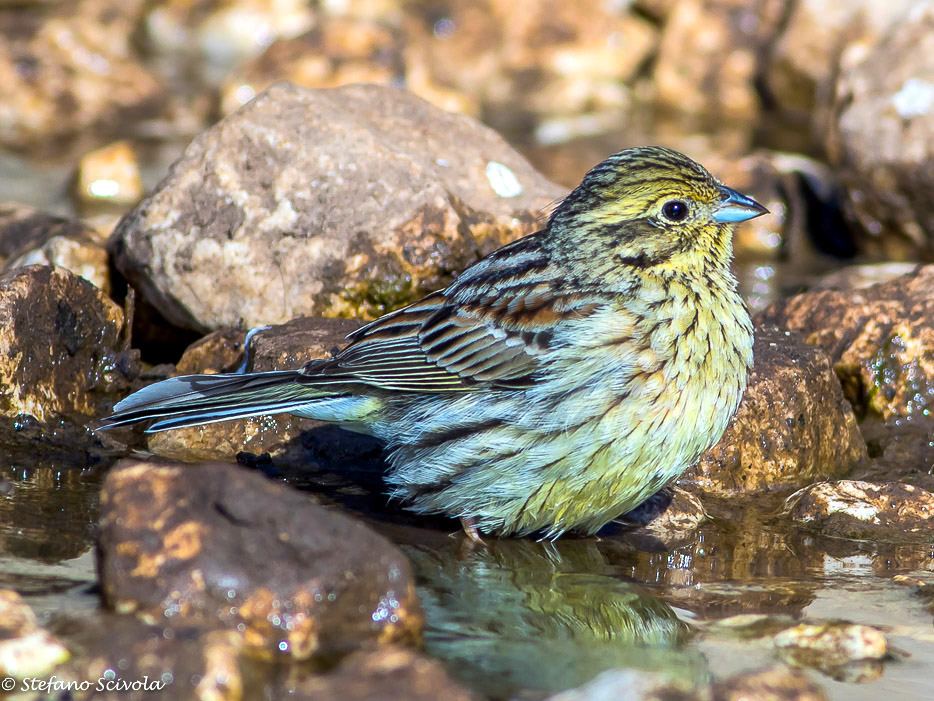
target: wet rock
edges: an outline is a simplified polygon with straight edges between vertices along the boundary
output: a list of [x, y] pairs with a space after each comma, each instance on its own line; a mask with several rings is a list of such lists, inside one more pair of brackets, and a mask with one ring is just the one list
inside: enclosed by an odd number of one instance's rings
[[300, 701], [330, 701], [334, 699], [345, 701], [433, 701], [440, 699], [455, 701], [470, 701], [479, 697], [450, 679], [440, 662], [425, 657], [413, 651], [394, 647], [387, 647], [376, 651], [358, 652], [347, 657], [336, 670], [327, 674], [310, 676], [295, 684], [288, 684], [279, 694], [280, 698], [286, 697]]
[[222, 91], [221, 108], [224, 113], [232, 112], [274, 83], [283, 80], [308, 88], [327, 88], [354, 83], [368, 83], [394, 87], [405, 87], [413, 93], [444, 110], [474, 116], [480, 114], [477, 102], [467, 95], [434, 83], [426, 70], [407, 70], [404, 54], [405, 38], [400, 28], [387, 23], [353, 16], [324, 19], [311, 31], [293, 39], [281, 39], [272, 44], [262, 55], [246, 63], [228, 78]]
[[85, 154], [81, 159], [75, 178], [74, 191], [80, 203], [87, 204], [99, 204], [103, 202], [119, 205], [133, 205], [143, 197], [143, 189], [137, 156], [131, 144], [125, 141], [118, 141]]
[[802, 119], [812, 119], [815, 110], [825, 113], [820, 116], [825, 119], [833, 96], [835, 81], [840, 69], [840, 56], [847, 48], [868, 47], [880, 38], [893, 24], [901, 19], [912, 4], [912, 0], [898, 0], [882, 3], [871, 0], [858, 0], [842, 3], [825, 0], [802, 0], [791, 5], [781, 32], [770, 48], [762, 82], [770, 100], [781, 110]]
[[102, 492], [99, 549], [102, 594], [107, 605], [120, 612], [135, 612], [158, 621], [165, 617], [196, 620], [243, 631], [245, 644], [262, 655], [285, 654], [294, 658], [341, 653], [368, 640], [383, 642], [412, 639], [418, 635], [421, 621], [408, 562], [395, 547], [360, 523], [318, 505], [308, 497], [256, 474], [227, 465], [169, 466], [134, 461], [110, 472]]
[[701, 502], [695, 495], [675, 486], [671, 486], [654, 495], [634, 510], [627, 513], [621, 520], [639, 526], [629, 536], [650, 536], [658, 541], [669, 545], [691, 536], [703, 522], [710, 519]]
[[670, 675], [655, 672], [625, 669], [604, 671], [591, 681], [580, 687], [562, 692], [549, 697], [546, 701], [636, 701], [690, 701], [707, 697], [706, 690], [693, 685], [689, 681], [672, 679]]
[[926, 4], [908, 3], [912, 8], [901, 15], [890, 31], [870, 47], [856, 46], [845, 55], [837, 84], [827, 149], [832, 164], [838, 169], [846, 189], [845, 208], [858, 229], [862, 251], [869, 254], [899, 260], [929, 259], [934, 249], [934, 216], [931, 212], [929, 194], [934, 182], [930, 165], [934, 152], [934, 8]]
[[446, 284], [455, 272], [504, 243], [540, 228], [545, 207], [563, 191], [542, 178], [496, 134], [465, 118], [445, 113], [402, 91], [361, 84], [328, 90], [306, 90], [280, 83], [196, 138], [157, 191], [121, 223], [111, 241], [117, 267], [172, 323], [190, 328], [211, 329], [244, 323], [248, 326], [284, 322], [299, 314], [376, 316]]
[[814, 668], [846, 681], [866, 681], [879, 675], [873, 675], [873, 667], [881, 666], [880, 661], [889, 656], [888, 646], [885, 635], [874, 627], [841, 622], [813, 624], [803, 623], [775, 635], [773, 642], [780, 656], [790, 663], [798, 666]]
[[143, 699], [168, 698], [180, 701], [240, 701], [245, 697], [241, 655], [244, 637], [234, 631], [213, 629], [209, 626], [175, 621], [162, 621], [148, 624], [130, 617], [105, 615], [76, 637], [82, 651], [70, 664], [55, 671], [59, 684], [76, 683], [73, 693], [67, 697], [74, 700], [135, 701]]
[[59, 416], [85, 422], [87, 416], [102, 415], [104, 406], [118, 393], [124, 393], [139, 369], [136, 351], [127, 350], [123, 311], [93, 285], [64, 269], [50, 266], [31, 266], [10, 270], [0, 275], [0, 326], [3, 330], [0, 352], [0, 415], [12, 418], [32, 417], [42, 425]]
[[701, 457], [700, 461], [679, 479], [678, 484], [709, 494], [725, 496], [790, 488], [845, 474], [868, 457], [852, 409], [844, 397], [827, 352], [804, 343], [797, 337], [757, 321], [754, 351], [755, 364], [740, 407], [719, 443]]
[[[346, 335], [359, 326], [358, 322], [347, 319], [331, 319], [312, 317], [300, 317], [284, 324], [257, 331], [250, 339], [248, 358], [244, 360], [242, 347], [247, 332], [231, 329], [215, 332], [190, 348], [178, 363], [178, 374], [210, 372], [235, 372], [241, 364], [250, 372], [301, 368], [309, 360], [330, 357], [332, 349], [344, 345]], [[298, 439], [302, 433], [323, 423], [284, 414], [279, 414], [183, 428], [149, 435], [147, 441], [149, 449], [157, 455], [187, 462], [206, 460], [234, 460], [239, 453], [268, 454], [274, 456], [294, 455], [298, 462], [308, 462]]]
[[758, 701], [826, 701], [828, 697], [821, 687], [802, 672], [782, 666], [777, 666], [759, 670], [739, 672], [725, 680], [715, 682], [713, 688], [713, 698], [717, 701], [745, 701], [754, 699]]
[[530, 125], [546, 117], [611, 113], [618, 116], [632, 101], [626, 83], [631, 82], [651, 54], [657, 41], [656, 29], [639, 17], [618, 12], [598, 0], [587, 0], [570, 4], [555, 2], [484, 0], [453, 0], [440, 9], [429, 4], [412, 4], [404, 22], [408, 40], [405, 55], [410, 84], [414, 74], [426, 74], [433, 84], [451, 87], [478, 100], [486, 121], [502, 132], [527, 131]]
[[862, 289], [841, 291], [832, 290], [809, 292], [777, 302], [759, 316], [759, 322], [799, 332], [808, 343], [820, 346], [829, 354], [846, 396], [861, 419], [876, 418], [891, 426], [901, 421], [924, 420], [934, 409], [934, 364], [931, 359], [934, 347], [934, 266], [922, 266], [911, 273], [882, 284]]
[[853, 480], [843, 480], [812, 485], [796, 492], [787, 499], [783, 513], [793, 521], [809, 529], [829, 536], [875, 540], [892, 540], [900, 542], [924, 542], [929, 539], [934, 517], [934, 494], [912, 485], [895, 482], [877, 484]]
[[759, 114], [760, 106], [754, 82], [759, 66], [759, 56], [771, 40], [782, 18], [784, 2], [738, 3], [727, 0], [684, 0], [675, 5], [667, 16], [653, 73], [653, 85], [657, 100], [668, 107], [688, 113], [715, 117], [732, 122], [754, 119]]
[[112, 134], [126, 131], [136, 118], [158, 114], [162, 87], [140, 63], [132, 47], [131, 39], [145, 4], [142, 0], [80, 0], [72, 3], [52, 3], [26, 11], [15, 5], [6, 5], [0, 14], [0, 92], [5, 96], [0, 111], [0, 141], [13, 149], [40, 148], [50, 149], [63, 139], [92, 128]]
[[276, 0], [275, 4], [264, 0], [174, 0], [170, 2], [147, 3], [144, 41], [149, 52], [162, 73], [178, 79], [184, 71], [196, 73], [201, 83], [218, 86], [240, 64], [259, 55], [276, 40], [295, 37], [312, 28], [316, 22], [316, 11], [305, 0]]
[[[0, 677], [11, 677], [19, 680], [30, 677], [46, 675], [55, 667], [68, 659], [70, 653], [58, 640], [47, 631], [39, 627], [34, 613], [30, 607], [17, 592], [7, 589], [0, 589]], [[5, 692], [10, 690], [4, 685]]]

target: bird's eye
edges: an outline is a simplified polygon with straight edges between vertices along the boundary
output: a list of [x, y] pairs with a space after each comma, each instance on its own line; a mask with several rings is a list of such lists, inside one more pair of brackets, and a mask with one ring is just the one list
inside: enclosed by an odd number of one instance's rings
[[662, 214], [668, 219], [676, 222], [684, 220], [687, 216], [689, 211], [689, 206], [683, 201], [677, 200], [673, 200], [665, 203], [662, 209]]

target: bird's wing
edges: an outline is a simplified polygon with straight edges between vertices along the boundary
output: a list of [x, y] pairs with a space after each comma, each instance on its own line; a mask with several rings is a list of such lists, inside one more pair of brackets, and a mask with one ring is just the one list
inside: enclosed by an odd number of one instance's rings
[[466, 390], [481, 387], [518, 388], [528, 385], [551, 338], [551, 331], [544, 328], [522, 328], [491, 316], [488, 308], [452, 303], [439, 291], [412, 305], [382, 318], [350, 335], [352, 343], [331, 360], [310, 362], [302, 372], [310, 380], [358, 382], [386, 389], [431, 392]]

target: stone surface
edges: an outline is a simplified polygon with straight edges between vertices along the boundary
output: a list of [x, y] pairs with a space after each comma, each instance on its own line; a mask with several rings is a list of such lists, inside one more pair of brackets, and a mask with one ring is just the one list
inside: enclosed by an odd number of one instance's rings
[[657, 41], [656, 30], [642, 18], [618, 11], [599, 0], [583, 0], [570, 4], [558, 1], [518, 0], [507, 2], [496, 0], [454, 0], [443, 6], [411, 3], [404, 27], [409, 40], [405, 52], [408, 83], [416, 83], [415, 76], [426, 75], [432, 84], [448, 86], [478, 101], [486, 122], [502, 132], [527, 131], [530, 125], [545, 117], [606, 113], [619, 115], [631, 102], [628, 86], [651, 55]]
[[127, 141], [121, 140], [91, 151], [82, 156], [75, 176], [74, 191], [80, 203], [97, 204], [104, 202], [120, 205], [133, 205], [143, 197], [143, 189], [138, 158], [133, 146]]
[[286, 684], [277, 697], [300, 701], [393, 701], [469, 701], [479, 699], [474, 694], [450, 679], [442, 664], [413, 651], [390, 646], [379, 650], [355, 653], [349, 656], [333, 671], [327, 674], [307, 676], [298, 683]]
[[4, 261], [41, 246], [49, 239], [58, 237], [75, 240], [93, 239], [95, 232], [79, 221], [48, 214], [29, 206], [12, 202], [1, 202], [0, 207], [0, 260]]
[[284, 654], [300, 660], [315, 655], [338, 654], [367, 641], [411, 640], [419, 635], [421, 620], [408, 561], [397, 548], [359, 522], [316, 504], [310, 497], [251, 472], [227, 465], [169, 466], [134, 461], [111, 471], [102, 490], [99, 547], [101, 591], [106, 604], [119, 612], [133, 612], [160, 620], [164, 617], [197, 620], [243, 632], [245, 644], [262, 655]]
[[715, 682], [713, 686], [713, 698], [718, 701], [827, 701], [828, 697], [821, 687], [802, 672], [783, 666], [775, 666], [757, 670], [740, 672], [724, 680]]
[[196, 138], [155, 193], [120, 223], [110, 243], [118, 269], [170, 320], [181, 326], [206, 330], [244, 323], [248, 326], [284, 322], [300, 314], [376, 316], [446, 284], [455, 272], [504, 243], [540, 228], [547, 205], [564, 192], [538, 174], [497, 135], [464, 117], [447, 114], [405, 92], [382, 87], [357, 85], [329, 90], [306, 90], [280, 83]]
[[67, 660], [69, 656], [68, 650], [53, 636], [38, 625], [34, 612], [18, 593], [9, 589], [0, 589], [0, 677], [12, 677], [18, 680], [35, 676], [45, 676], [57, 665]]
[[709, 698], [709, 691], [691, 685], [689, 681], [672, 679], [670, 675], [655, 672], [627, 669], [604, 671], [589, 682], [580, 687], [570, 689], [548, 697], [546, 701], [691, 701], [698, 699]]
[[828, 670], [856, 661], [867, 660], [882, 660], [888, 656], [888, 645], [885, 635], [877, 629], [870, 626], [839, 622], [818, 624], [803, 623], [785, 630], [774, 636], [773, 643], [782, 656], [799, 665]]
[[80, 687], [66, 698], [78, 701], [138, 701], [165, 698], [175, 701], [240, 701], [245, 698], [241, 655], [244, 638], [235, 631], [213, 629], [208, 626], [182, 621], [163, 620], [148, 624], [133, 618], [105, 614], [79, 635], [80, 654], [66, 666], [55, 671], [60, 683], [74, 682], [81, 684], [90, 681], [86, 688]]
[[123, 311], [96, 287], [64, 269], [50, 266], [31, 266], [10, 270], [0, 275], [0, 329], [0, 415], [11, 418], [28, 415], [44, 424], [60, 416], [84, 422], [88, 416], [101, 415], [104, 407], [119, 393], [124, 393], [139, 369], [137, 352], [127, 349]]
[[656, 99], [667, 107], [689, 113], [713, 117], [732, 122], [754, 119], [761, 111], [754, 81], [759, 69], [760, 55], [771, 40], [781, 20], [785, 3], [778, 1], [749, 3], [732, 0], [683, 0], [675, 5], [667, 15], [653, 72], [653, 85]]
[[694, 495], [676, 486], [670, 486], [654, 495], [645, 502], [619, 519], [624, 523], [638, 525], [636, 529], [626, 534], [630, 537], [648, 536], [668, 546], [691, 537], [700, 525], [710, 518], [700, 500]]
[[86, 280], [101, 290], [107, 296], [111, 291], [111, 284], [108, 255], [105, 248], [88, 237], [73, 237], [53, 236], [37, 247], [10, 258], [0, 269], [6, 271], [33, 265], [48, 266], [55, 266], [65, 269]]
[[843, 480], [835, 482], [823, 482], [806, 487], [790, 496], [785, 503], [783, 514], [799, 525], [828, 536], [898, 542], [928, 542], [934, 520], [934, 494], [915, 486], [896, 482], [876, 483], [852, 480]]
[[846, 209], [861, 235], [861, 247], [867, 253], [892, 259], [911, 260], [930, 257], [934, 247], [934, 218], [930, 206], [930, 192], [934, 184], [934, 8], [926, 3], [912, 3], [912, 8], [895, 23], [890, 32], [869, 47], [856, 46], [845, 55], [837, 84], [827, 149], [832, 164], [836, 166], [846, 189]]
[[809, 292], [777, 302], [759, 316], [760, 322], [795, 331], [809, 343], [821, 346], [829, 355], [846, 395], [861, 420], [876, 417], [892, 427], [899, 421], [924, 420], [934, 409], [934, 266], [921, 266], [911, 273], [871, 287], [847, 291], [828, 290]]
[[[313, 420], [280, 414], [189, 427], [147, 435], [148, 448], [157, 455], [187, 462], [206, 460], [234, 460], [240, 452], [280, 456], [288, 452], [303, 462], [308, 461], [298, 440], [302, 432], [322, 424]], [[251, 336], [245, 370], [252, 372], [301, 368], [307, 361], [330, 356], [332, 349], [344, 345], [345, 336], [359, 326], [357, 322], [347, 319], [300, 317], [285, 324], [258, 331]], [[242, 344], [247, 332], [227, 328], [210, 335], [187, 350], [178, 364], [178, 375], [208, 372], [235, 372], [244, 361]]]
[[26, 11], [16, 5], [6, 4], [0, 11], [0, 90], [5, 97], [0, 107], [0, 142], [13, 149], [42, 148], [49, 152], [62, 140], [85, 130], [125, 131], [137, 118], [158, 114], [163, 91], [159, 83], [140, 63], [132, 46], [131, 38], [146, 3], [142, 0], [79, 0], [66, 3], [52, 3]]
[[868, 457], [851, 407], [844, 397], [827, 353], [802, 342], [798, 337], [757, 321], [754, 350], [754, 364], [746, 391], [738, 410], [719, 443], [703, 455], [698, 463], [679, 479], [678, 484], [710, 494], [724, 496], [791, 488], [805, 485], [820, 479], [842, 476]]

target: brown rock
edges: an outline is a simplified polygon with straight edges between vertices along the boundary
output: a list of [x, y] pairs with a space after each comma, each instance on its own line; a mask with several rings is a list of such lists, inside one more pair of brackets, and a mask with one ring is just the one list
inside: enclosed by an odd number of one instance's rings
[[538, 229], [545, 207], [562, 192], [538, 174], [496, 134], [465, 118], [444, 113], [403, 91], [363, 85], [316, 91], [281, 83], [195, 139], [159, 189], [120, 224], [111, 241], [117, 267], [171, 322], [196, 329], [284, 322], [299, 314], [376, 316], [446, 284], [453, 273], [506, 242]]
[[757, 670], [740, 672], [722, 681], [715, 682], [713, 698], [718, 701], [826, 701], [828, 697], [820, 686], [811, 680], [805, 673], [783, 666], [777, 666]]
[[455, 0], [446, 4], [443, 13], [429, 4], [412, 4], [404, 22], [408, 39], [405, 54], [409, 82], [414, 84], [413, 74], [427, 74], [433, 84], [449, 86], [475, 99], [481, 106], [485, 120], [501, 131], [527, 130], [530, 123], [549, 116], [620, 112], [631, 104], [627, 83], [632, 81], [653, 50], [657, 40], [656, 30], [642, 18], [615, 11], [600, 0], [583, 0], [570, 4], [554, 0], [543, 2], [536, 0]]
[[[47, 675], [54, 667], [68, 659], [70, 653], [55, 637], [38, 625], [36, 617], [31, 608], [16, 591], [8, 589], [0, 589], [0, 677], [12, 677], [16, 679]], [[4, 686], [5, 692], [10, 690]]]
[[49, 148], [62, 139], [91, 128], [121, 132], [134, 122], [128, 116], [153, 115], [159, 111], [160, 84], [140, 65], [130, 41], [145, 4], [142, 0], [79, 0], [78, 2], [45, 4], [43, 11], [24, 11], [18, 6], [6, 6], [0, 13], [0, 91], [5, 97], [0, 107], [0, 141], [13, 148], [21, 149], [39, 146]]
[[95, 236], [95, 232], [81, 222], [48, 214], [29, 206], [11, 202], [2, 202], [0, 206], [0, 259], [5, 260], [40, 246], [51, 238], [58, 237], [74, 239], [82, 239]]
[[[330, 356], [332, 349], [344, 344], [346, 335], [358, 327], [354, 320], [301, 317], [284, 324], [257, 331], [250, 339], [248, 360], [243, 360], [243, 342], [247, 333], [236, 329], [226, 329], [211, 334], [189, 348], [178, 364], [179, 374], [211, 372], [234, 372], [245, 362], [245, 370], [251, 372], [301, 368], [307, 361]], [[207, 460], [233, 460], [242, 452], [258, 455], [267, 453], [275, 457], [294, 450], [298, 460], [307, 461], [296, 444], [301, 433], [322, 423], [285, 414], [263, 416], [178, 429], [148, 435], [148, 448], [157, 455], [187, 462]]]
[[846, 53], [838, 82], [827, 148], [832, 164], [837, 167], [846, 188], [846, 210], [857, 226], [864, 252], [893, 259], [916, 260], [920, 257], [930, 258], [934, 249], [934, 217], [930, 205], [930, 193], [934, 183], [934, 51], [934, 8], [914, 3], [912, 10], [903, 14], [888, 33], [868, 48], [857, 44]]
[[103, 202], [119, 205], [133, 205], [143, 197], [143, 188], [138, 160], [135, 150], [128, 141], [121, 140], [87, 153], [81, 158], [75, 178], [74, 191], [79, 201], [84, 204], [99, 204]]
[[55, 266], [65, 269], [86, 280], [98, 288], [105, 294], [111, 294], [111, 285], [108, 254], [103, 246], [85, 237], [75, 238], [55, 236], [45, 241], [42, 245], [9, 259], [0, 269], [6, 271], [33, 265], [48, 266]]
[[934, 494], [915, 486], [896, 482], [884, 483], [873, 483], [851, 480], [842, 480], [835, 482], [825, 482], [812, 485], [796, 492], [787, 499], [783, 513], [800, 525], [828, 536], [874, 540], [906, 542], [925, 542], [929, 541], [934, 517]]
[[368, 640], [383, 642], [411, 639], [419, 634], [421, 620], [408, 561], [394, 546], [359, 522], [315, 504], [309, 497], [247, 470], [211, 463], [194, 468], [132, 462], [110, 472], [102, 492], [99, 549], [100, 575], [105, 603], [116, 611], [203, 621], [243, 631], [246, 645], [263, 654], [281, 652], [300, 659], [316, 654], [335, 654]]
[[891, 2], [878, 2], [874, 0], [852, 0], [842, 3], [831, 0], [802, 0], [789, 5], [789, 14], [780, 34], [770, 49], [763, 77], [763, 84], [770, 98], [779, 109], [805, 119], [811, 119], [815, 110], [820, 110], [824, 119], [832, 101], [835, 81], [840, 69], [840, 56], [847, 47], [869, 46], [879, 39], [893, 24], [901, 19], [912, 4], [912, 0], [895, 0]]
[[701, 524], [710, 518], [700, 500], [694, 495], [676, 486], [671, 486], [654, 495], [634, 510], [627, 513], [621, 520], [624, 522], [639, 525], [636, 530], [627, 533], [628, 538], [645, 536], [649, 536], [669, 547], [692, 536]]
[[337, 698], [343, 701], [434, 701], [441, 699], [452, 701], [469, 701], [478, 697], [452, 680], [445, 671], [441, 663], [409, 650], [393, 647], [386, 647], [375, 651], [358, 652], [345, 659], [336, 670], [325, 675], [308, 676], [298, 683], [288, 685], [278, 693], [280, 698], [288, 697], [297, 701], [330, 701]]
[[799, 332], [808, 343], [819, 345], [828, 353], [848, 399], [860, 418], [875, 417], [891, 425], [902, 419], [923, 420], [934, 408], [934, 289], [934, 266], [922, 266], [912, 273], [881, 284], [862, 289], [842, 291], [830, 290], [804, 293], [776, 303], [760, 315], [759, 322]]
[[43, 424], [60, 415], [84, 422], [86, 417], [103, 413], [102, 404], [111, 402], [115, 394], [125, 392], [130, 380], [138, 374], [138, 359], [135, 351], [125, 350], [126, 340], [122, 310], [94, 286], [64, 269], [50, 266], [31, 266], [8, 271], [0, 276], [0, 364], [0, 416], [15, 417], [26, 413]]
[[731, 122], [752, 120], [760, 113], [760, 106], [754, 82], [759, 68], [759, 57], [772, 38], [784, 11], [785, 2], [775, 1], [749, 3], [732, 0], [684, 0], [675, 5], [667, 16], [655, 65], [653, 80], [656, 97], [662, 104], [680, 111], [719, 118]]
[[817, 624], [803, 623], [785, 630], [774, 636], [773, 643], [782, 656], [798, 665], [829, 671], [854, 661], [869, 660], [882, 660], [888, 656], [888, 645], [885, 635], [877, 629], [870, 626], [839, 622]]
[[81, 684], [90, 680], [90, 685], [73, 687], [78, 690], [68, 696], [78, 701], [137, 701], [166, 698], [176, 701], [239, 701], [243, 700], [244, 675], [241, 669], [242, 636], [234, 631], [213, 629], [208, 626], [181, 621], [164, 620], [148, 624], [129, 617], [106, 615], [96, 620], [97, 625], [79, 633], [80, 655], [65, 667], [55, 670], [60, 683], [76, 682]]
[[720, 442], [701, 457], [700, 461], [680, 478], [678, 483], [711, 494], [724, 496], [791, 488], [831, 477], [842, 476], [867, 458], [866, 448], [859, 431], [852, 409], [844, 397], [827, 353], [804, 343], [797, 337], [757, 321], [754, 351], [754, 366], [740, 407]]

